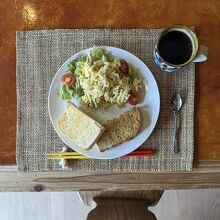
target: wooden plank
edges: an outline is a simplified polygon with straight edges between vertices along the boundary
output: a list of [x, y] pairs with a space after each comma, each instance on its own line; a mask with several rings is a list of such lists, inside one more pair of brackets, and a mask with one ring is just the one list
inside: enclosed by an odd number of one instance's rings
[[[0, 219], [3, 220], [41, 220], [58, 220], [62, 219], [69, 220], [85, 220], [89, 211], [95, 207], [94, 203], [89, 207], [82, 204], [79, 199], [76, 193], [72, 192], [60, 193], [61, 192], [27, 193], [15, 193], [0, 193]], [[211, 189], [207, 190], [169, 190], [165, 191], [162, 197], [157, 205], [153, 207], [149, 207], [149, 210], [153, 212], [157, 217], [158, 220], [219, 220], [220, 212], [220, 189]]]
[[71, 192], [64, 192], [66, 193], [59, 192], [55, 192], [51, 193], [51, 192], [38, 193], [20, 192], [22, 193], [13, 192], [0, 193], [0, 219], [3, 220], [60, 220], [64, 219], [65, 220], [86, 220], [89, 211], [94, 208], [94, 202], [91, 207], [86, 206], [80, 202], [79, 198], [77, 193]]
[[[22, 173], [18, 173], [15, 166], [5, 168], [0, 170], [0, 191], [93, 191], [106, 190], [110, 191], [127, 190], [153, 190], [176, 189], [203, 188], [220, 188], [220, 162], [214, 161], [213, 163], [209, 161], [210, 162], [202, 162], [195, 166], [192, 172], [152, 173], [124, 173], [102, 172], [42, 172]], [[3, 170], [7, 168], [7, 172]]]
[[162, 197], [159, 202], [156, 206], [149, 208], [156, 216], [158, 220], [162, 219], [165, 220], [220, 220], [220, 189], [212, 189], [210, 190], [187, 190], [165, 191]]

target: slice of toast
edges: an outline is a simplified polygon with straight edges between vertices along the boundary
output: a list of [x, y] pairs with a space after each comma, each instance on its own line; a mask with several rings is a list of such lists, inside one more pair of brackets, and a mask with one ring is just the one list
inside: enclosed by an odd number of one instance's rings
[[62, 133], [72, 140], [77, 146], [85, 150], [87, 150], [97, 142], [97, 141], [102, 134], [104, 130], [104, 127], [77, 108], [75, 105], [70, 102], [67, 103], [66, 111], [62, 114], [58, 120], [58, 126]]
[[115, 118], [112, 120], [108, 121], [102, 125], [105, 127], [105, 131], [97, 142], [97, 145], [100, 151], [102, 152], [115, 146], [136, 136], [140, 125], [140, 114], [139, 109], [135, 107], [124, 113], [117, 118]]

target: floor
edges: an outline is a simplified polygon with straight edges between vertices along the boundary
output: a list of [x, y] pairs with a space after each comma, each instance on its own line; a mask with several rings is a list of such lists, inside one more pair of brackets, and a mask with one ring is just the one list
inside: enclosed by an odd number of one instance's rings
[[[3, 220], [63, 220], [61, 219], [70, 220], [85, 220], [88, 213], [91, 209], [95, 207], [95, 203], [91, 207], [87, 207], [82, 204], [76, 192], [61, 193], [55, 192], [53, 193], [0, 193], [0, 219]], [[175, 190], [165, 191], [159, 203], [155, 207], [151, 207], [150, 210], [154, 212], [158, 220], [220, 220], [220, 189], [208, 189], [206, 190], [181, 190], [177, 191]]]

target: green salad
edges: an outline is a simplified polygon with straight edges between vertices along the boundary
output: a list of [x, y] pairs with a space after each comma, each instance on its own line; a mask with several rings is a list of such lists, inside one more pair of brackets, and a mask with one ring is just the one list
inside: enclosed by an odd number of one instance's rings
[[141, 82], [138, 77], [134, 68], [123, 59], [116, 58], [109, 52], [102, 48], [94, 46], [88, 55], [80, 57], [75, 60], [71, 61], [68, 65], [68, 69], [66, 73], [62, 76], [60, 90], [59, 94], [62, 99], [69, 100], [74, 96], [81, 103], [93, 108], [103, 107], [111, 105], [116, 105], [121, 108], [126, 102], [128, 102], [133, 105], [135, 105], [140, 102], [140, 97], [139, 93], [141, 88]]

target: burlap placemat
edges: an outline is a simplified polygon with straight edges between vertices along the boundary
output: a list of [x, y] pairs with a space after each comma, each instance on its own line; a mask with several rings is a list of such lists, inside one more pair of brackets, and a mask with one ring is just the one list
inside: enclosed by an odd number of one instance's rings
[[[55, 152], [60, 151], [64, 145], [53, 129], [49, 117], [47, 107], [47, 102], [49, 86], [53, 77], [63, 62], [67, 60], [70, 56], [83, 49], [96, 45], [107, 45], [122, 48], [132, 53], [144, 61], [153, 73], [157, 81], [159, 87], [161, 99], [161, 109], [159, 119], [156, 127], [149, 139], [141, 148], [145, 148], [150, 145], [157, 153], [152, 157], [122, 158], [110, 160], [97, 160], [93, 159], [83, 160], [73, 160], [69, 165], [69, 170], [90, 171], [115, 171], [138, 172], [161, 172], [186, 170], [190, 171], [192, 167], [193, 154], [194, 124], [193, 120], [194, 114], [194, 99], [195, 67], [193, 63], [178, 73], [168, 74], [160, 71], [153, 61], [152, 51], [162, 29], [126, 29], [122, 30], [116, 29], [112, 30], [106, 29], [95, 29], [85, 30], [75, 29], [73, 30], [52, 30], [17, 32], [17, 162], [19, 171], [39, 171], [60, 170], [61, 168], [57, 160], [47, 160], [45, 156], [46, 152]], [[181, 124], [179, 132], [179, 143], [181, 151], [179, 154], [174, 154], [172, 146], [173, 130], [173, 120], [172, 115], [169, 109], [169, 99], [174, 91], [179, 91], [182, 95], [184, 104], [181, 110]]]

